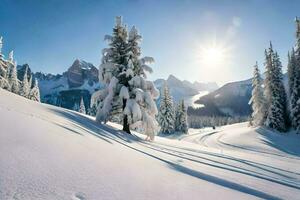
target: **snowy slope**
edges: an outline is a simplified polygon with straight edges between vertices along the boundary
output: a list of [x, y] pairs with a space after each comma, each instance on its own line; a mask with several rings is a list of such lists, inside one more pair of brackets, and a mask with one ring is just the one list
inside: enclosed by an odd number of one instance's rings
[[[294, 145], [299, 143], [299, 138], [294, 135], [280, 136], [267, 132], [261, 134], [241, 124], [223, 128], [223, 131], [217, 130], [222, 137], [222, 142], [227, 144], [221, 144], [215, 134], [207, 135], [206, 139], [212, 137], [212, 141], [204, 145], [187, 141], [177, 141], [157, 137], [155, 143], [148, 143], [141, 139], [145, 136], [136, 133], [132, 136], [125, 135], [120, 131], [116, 130], [117, 124], [103, 125], [95, 123], [93, 119], [75, 112], [31, 101], [3, 90], [0, 90], [0, 182], [0, 199], [73, 199], [77, 200], [120, 199], [265, 199], [299, 199], [300, 193], [300, 165], [299, 152], [295, 151]], [[262, 149], [254, 152], [243, 148], [255, 148], [257, 142], [259, 146], [268, 148], [267, 153]], [[273, 144], [274, 140], [270, 140], [273, 136], [281, 141], [280, 148]], [[293, 147], [292, 150], [283, 145], [283, 140]], [[270, 139], [264, 142], [260, 140], [260, 136]], [[237, 143], [241, 144], [242, 148], [234, 147]], [[202, 137], [195, 133], [194, 137]]]

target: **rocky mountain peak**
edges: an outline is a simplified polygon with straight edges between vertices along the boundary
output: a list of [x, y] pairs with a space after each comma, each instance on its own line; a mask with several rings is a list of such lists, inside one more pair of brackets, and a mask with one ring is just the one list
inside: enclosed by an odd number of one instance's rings
[[99, 81], [98, 78], [98, 70], [97, 68], [93, 66], [93, 64], [77, 59], [76, 59], [71, 66], [67, 71], [66, 75], [68, 79], [68, 83], [70, 88], [73, 88], [82, 86], [84, 84], [85, 80], [88, 80], [88, 83], [91, 85]]

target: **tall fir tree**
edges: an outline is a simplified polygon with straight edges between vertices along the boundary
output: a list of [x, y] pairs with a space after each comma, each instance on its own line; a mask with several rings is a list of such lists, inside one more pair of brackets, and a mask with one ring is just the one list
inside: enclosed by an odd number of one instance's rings
[[83, 99], [81, 96], [79, 111], [81, 113], [86, 114], [86, 110]]
[[158, 117], [158, 121], [161, 128], [160, 133], [170, 134], [174, 132], [175, 115], [173, 101], [171, 96], [169, 92], [169, 89], [166, 83], [165, 82], [161, 96], [159, 111]]
[[16, 94], [19, 94], [19, 82], [17, 76], [17, 71], [16, 64], [13, 58], [13, 54], [11, 51], [9, 58], [10, 56], [9, 62], [10, 60], [9, 64], [8, 81], [8, 82], [10, 86], [10, 91]]
[[287, 115], [286, 106], [287, 106], [285, 89], [283, 83], [282, 66], [278, 54], [274, 52], [271, 42], [270, 46], [266, 54], [266, 64], [265, 92], [267, 108], [268, 109], [267, 113], [267, 117], [265, 123], [265, 125], [273, 129], [280, 131], [286, 131]]
[[28, 98], [30, 92], [30, 88], [28, 80], [28, 71], [27, 67], [26, 67], [22, 82], [21, 83], [20, 91], [20, 95], [25, 97]]
[[184, 100], [181, 100], [178, 104], [175, 113], [175, 131], [186, 134], [188, 132], [187, 117], [187, 111], [184, 102]]
[[124, 68], [127, 64], [127, 52], [128, 54], [127, 45], [127, 39], [128, 35], [126, 26], [122, 22], [122, 17], [116, 17], [115, 25], [113, 29], [113, 35], [106, 35], [104, 39], [109, 42], [108, 46], [110, 47], [102, 49], [102, 62], [99, 69], [99, 80], [105, 84], [106, 84], [106, 88], [102, 91], [106, 95], [99, 95], [99, 103], [96, 115], [96, 120], [101, 122], [105, 122], [109, 120], [117, 122], [122, 123], [125, 129], [129, 129], [129, 124], [123, 121], [123, 104], [122, 99], [116, 94], [118, 89], [120, 88], [116, 88], [118, 80], [117, 78], [120, 72], [122, 72]]
[[256, 65], [254, 67], [254, 73], [252, 83], [252, 96], [249, 102], [251, 104], [252, 108], [252, 117], [251, 115], [252, 120], [251, 122], [253, 126], [258, 126], [263, 125], [264, 122], [266, 117], [266, 111], [265, 102], [262, 85], [262, 80], [258, 67], [257, 62]]
[[[110, 41], [109, 48], [103, 50], [103, 54], [102, 63], [99, 70], [99, 79], [108, 85], [102, 92], [107, 95], [98, 95], [104, 97], [100, 102], [96, 117], [97, 120], [105, 122], [119, 113], [114, 113], [114, 110], [119, 110], [121, 104], [121, 120], [123, 124], [123, 130], [128, 133], [130, 133], [130, 129], [136, 129], [146, 133], [148, 139], [153, 140], [158, 128], [158, 125], [155, 116], [157, 113], [157, 109], [154, 100], [158, 97], [159, 93], [152, 82], [146, 80], [146, 72], [152, 72], [152, 69], [146, 64], [153, 62], [153, 58], [148, 57], [140, 58], [141, 52], [139, 45], [142, 38], [135, 27], [132, 27], [128, 35], [126, 26], [123, 25], [121, 17], [117, 17], [112, 36], [106, 36], [105, 38]], [[113, 109], [115, 104], [119, 109]]]
[[294, 85], [293, 87], [294, 81], [294, 77], [296, 65], [296, 60], [294, 48], [293, 48], [290, 54], [290, 51], [288, 54], [288, 63], [287, 68], [288, 82], [288, 86], [289, 96], [291, 96], [292, 92]]
[[29, 90], [31, 90], [34, 84], [33, 83], [33, 77], [31, 73], [30, 76], [28, 83], [29, 87]]
[[37, 79], [35, 79], [35, 82], [33, 88], [30, 90], [29, 99], [40, 102], [40, 92]]
[[[0, 67], [0, 88], [9, 88], [9, 85], [6, 79], [6, 70], [1, 64]], [[3, 60], [4, 56], [2, 53], [3, 42], [3, 38], [4, 37], [0, 36], [0, 59]]]
[[288, 70], [289, 85], [290, 93], [289, 91], [290, 96], [291, 120], [292, 127], [298, 132], [296, 133], [300, 133], [300, 22], [297, 17], [296, 20], [296, 44], [291, 53], [289, 61]]
[[10, 51], [8, 61], [12, 63], [14, 62], [14, 60], [13, 55], [14, 55], [13, 51]]

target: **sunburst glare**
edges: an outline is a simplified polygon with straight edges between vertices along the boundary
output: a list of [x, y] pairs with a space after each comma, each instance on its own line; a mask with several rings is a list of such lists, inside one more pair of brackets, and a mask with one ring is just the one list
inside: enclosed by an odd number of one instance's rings
[[213, 44], [207, 45], [203, 45], [197, 53], [198, 53], [198, 56], [199, 62], [207, 67], [217, 67], [224, 64], [228, 61], [229, 53], [229, 48], [215, 42]]

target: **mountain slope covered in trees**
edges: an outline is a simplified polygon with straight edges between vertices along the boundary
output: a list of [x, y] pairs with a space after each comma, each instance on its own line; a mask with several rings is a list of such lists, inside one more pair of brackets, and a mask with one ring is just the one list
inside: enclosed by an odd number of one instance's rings
[[[252, 78], [243, 81], [239, 81], [228, 83], [216, 90], [200, 98], [196, 103], [203, 104], [206, 106], [198, 109], [190, 109], [188, 114], [203, 116], [222, 116], [226, 115], [233, 116], [249, 116], [251, 113], [251, 107], [249, 103], [251, 97], [252, 87]], [[284, 83], [287, 87], [287, 74], [283, 74], [283, 78]]]

